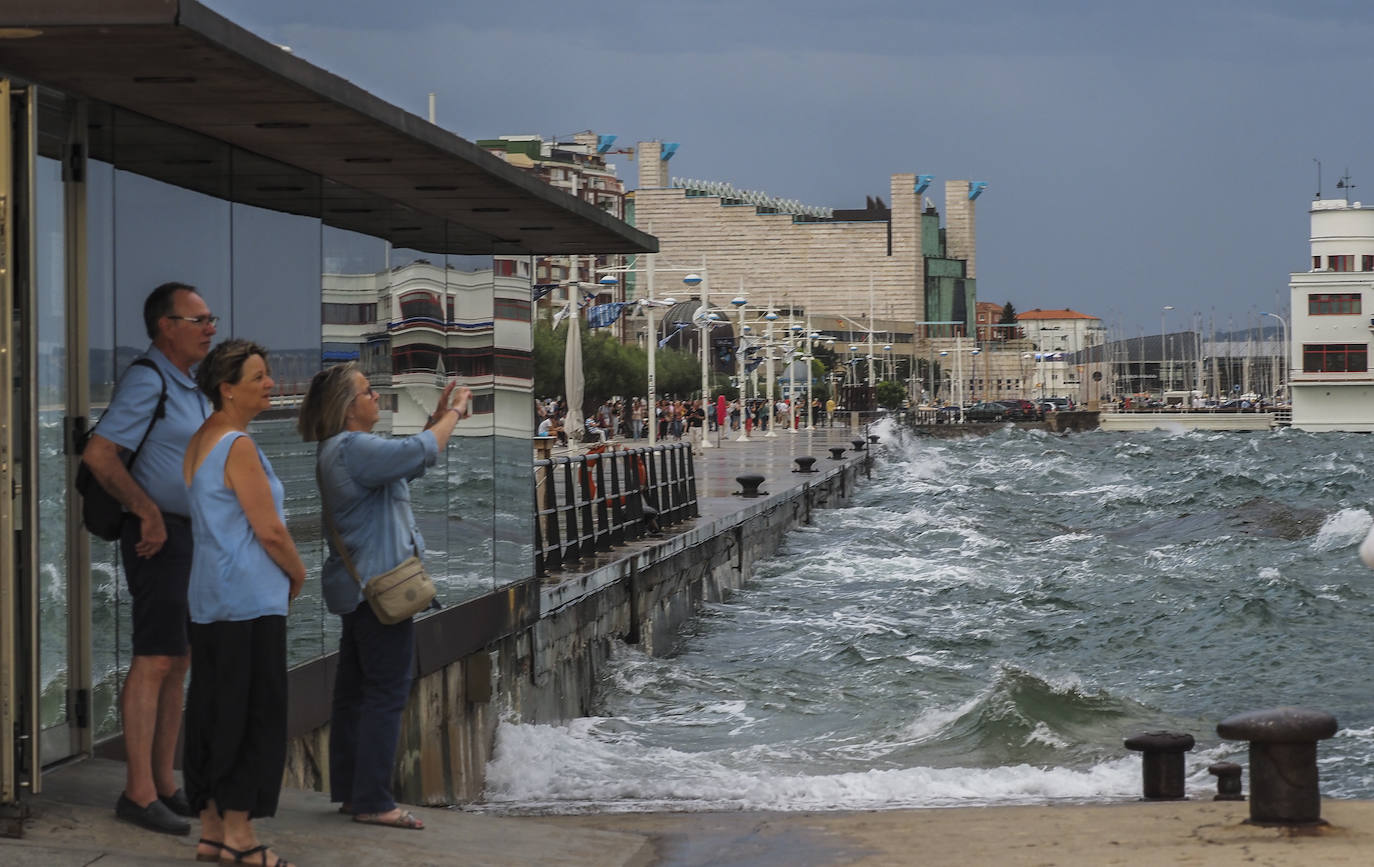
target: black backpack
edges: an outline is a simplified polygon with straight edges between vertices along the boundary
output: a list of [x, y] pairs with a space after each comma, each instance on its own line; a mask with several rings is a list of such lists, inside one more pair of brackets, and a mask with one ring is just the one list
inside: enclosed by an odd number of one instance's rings
[[[83, 460], [79, 465], [74, 486], [82, 499], [82, 521], [87, 530], [98, 538], [108, 541], [114, 541], [120, 538], [122, 526], [126, 514], [119, 500], [103, 488]], [[137, 448], [125, 463], [126, 470], [132, 468], [157, 421], [165, 416], [165, 407], [168, 395], [165, 378], [152, 359], [141, 358], [134, 361], [130, 366], [139, 365], [148, 367], [157, 372], [162, 385], [158, 402], [148, 426]], [[89, 431], [79, 445], [78, 454], [82, 452], [91, 435], [99, 428]]]

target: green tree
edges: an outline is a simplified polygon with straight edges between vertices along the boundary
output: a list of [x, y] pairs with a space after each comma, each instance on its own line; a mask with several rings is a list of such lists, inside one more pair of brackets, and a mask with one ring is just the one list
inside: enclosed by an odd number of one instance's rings
[[[1018, 324], [1017, 311], [1012, 303], [1009, 299], [1002, 308], [1000, 317], [997, 324], [1007, 326], [1014, 326]], [[996, 337], [1004, 340], [1015, 336], [1016, 330], [1013, 328], [1008, 327], [995, 329]]]
[[686, 399], [700, 390], [701, 378], [701, 370], [699, 358], [694, 354], [677, 350], [667, 349], [656, 352], [656, 369], [657, 373], [656, 390], [660, 396], [671, 395], [677, 399]]
[[565, 395], [564, 382], [564, 363], [567, 328], [554, 329], [546, 319], [536, 323], [533, 333], [533, 388], [536, 397], [552, 397]]
[[889, 409], [895, 409], [900, 407], [902, 403], [907, 397], [906, 389], [899, 383], [888, 379], [878, 383], [876, 387], [876, 399], [880, 405]]

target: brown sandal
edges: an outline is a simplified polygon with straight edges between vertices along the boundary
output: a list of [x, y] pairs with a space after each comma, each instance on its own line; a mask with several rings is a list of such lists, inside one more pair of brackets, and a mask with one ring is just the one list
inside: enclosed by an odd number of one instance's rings
[[413, 830], [422, 830], [425, 825], [412, 812], [402, 811], [399, 816], [389, 819], [382, 818], [382, 814], [356, 814], [352, 817], [354, 822]]

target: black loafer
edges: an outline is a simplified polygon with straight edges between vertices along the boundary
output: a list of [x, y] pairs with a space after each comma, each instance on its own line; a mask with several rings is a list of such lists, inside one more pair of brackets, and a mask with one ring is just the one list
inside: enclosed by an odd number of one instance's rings
[[139, 806], [122, 793], [116, 805], [116, 817], [156, 832], [177, 835], [187, 835], [190, 831], [190, 823], [172, 812], [170, 808], [159, 799], [154, 799], [145, 807]]
[[183, 789], [179, 788], [172, 794], [164, 796], [159, 796], [159, 800], [171, 810], [175, 814], [182, 817], [194, 817], [195, 814]]

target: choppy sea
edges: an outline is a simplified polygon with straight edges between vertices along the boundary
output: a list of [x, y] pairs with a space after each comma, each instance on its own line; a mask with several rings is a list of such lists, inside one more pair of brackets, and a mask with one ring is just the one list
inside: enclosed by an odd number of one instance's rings
[[1339, 720], [1339, 733], [1319, 748], [1323, 793], [1344, 798], [1374, 798], [1374, 575], [1355, 552], [1371, 527], [1373, 438], [1356, 434], [1164, 432], [1055, 435], [1007, 428], [989, 436], [943, 441], [886, 433], [872, 478], [842, 507], [788, 534], [776, 556], [761, 563], [745, 589], [702, 610], [667, 658], [651, 658], [631, 646], [616, 647], [594, 716], [559, 725], [501, 724], [483, 809], [505, 812], [860, 809], [1135, 800], [1140, 794], [1140, 757], [1123, 749], [1124, 736], [1160, 727], [1194, 734], [1199, 744], [1187, 757], [1189, 794], [1201, 797], [1216, 789], [1206, 766], [1223, 758], [1245, 763], [1245, 745], [1218, 739], [1216, 722], [1238, 712], [1292, 703], [1327, 710]]

